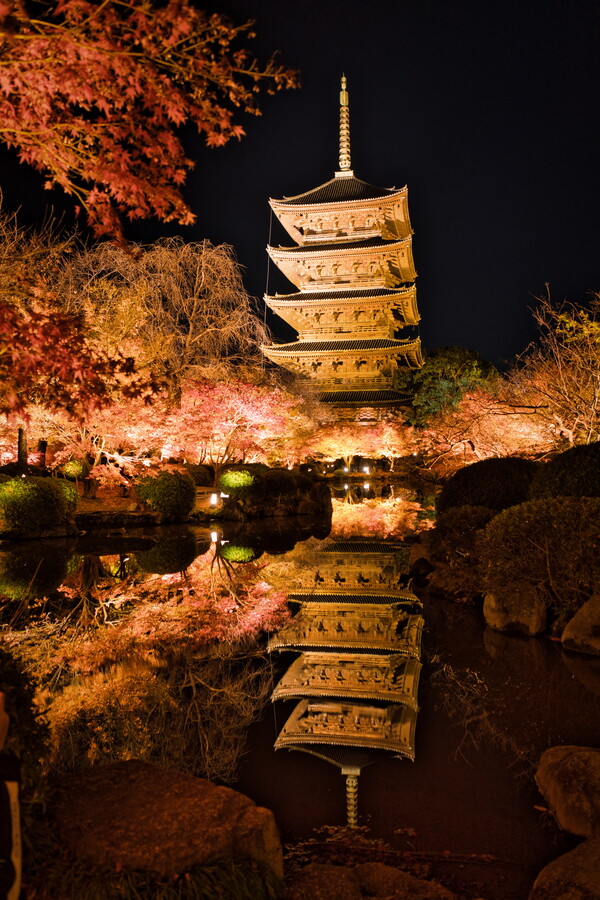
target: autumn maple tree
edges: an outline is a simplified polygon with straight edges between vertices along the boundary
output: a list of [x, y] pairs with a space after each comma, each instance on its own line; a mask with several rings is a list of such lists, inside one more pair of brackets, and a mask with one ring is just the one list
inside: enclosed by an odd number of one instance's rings
[[253, 37], [251, 23], [235, 25], [225, 16], [201, 11], [189, 0], [100, 0], [60, 0], [36, 3], [23, 0], [0, 0], [0, 140], [17, 151], [20, 161], [34, 167], [46, 177], [46, 187], [60, 186], [84, 209], [95, 235], [122, 236], [122, 217], [132, 220], [156, 216], [162, 220], [190, 224], [195, 220], [180, 191], [191, 165], [177, 131], [181, 126], [192, 124], [212, 148], [244, 135], [243, 126], [234, 119], [237, 112], [258, 114], [257, 94], [263, 86], [268, 92], [298, 84], [296, 74], [272, 58], [262, 66], [238, 40]]

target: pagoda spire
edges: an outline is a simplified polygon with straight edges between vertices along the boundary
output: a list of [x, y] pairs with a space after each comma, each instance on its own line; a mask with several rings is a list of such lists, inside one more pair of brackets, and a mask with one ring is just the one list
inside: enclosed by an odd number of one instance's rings
[[341, 80], [340, 103], [340, 123], [339, 146], [339, 171], [335, 173], [338, 176], [352, 176], [351, 162], [350, 139], [349, 102], [348, 92], [346, 88], [347, 81], [345, 75], [342, 75]]

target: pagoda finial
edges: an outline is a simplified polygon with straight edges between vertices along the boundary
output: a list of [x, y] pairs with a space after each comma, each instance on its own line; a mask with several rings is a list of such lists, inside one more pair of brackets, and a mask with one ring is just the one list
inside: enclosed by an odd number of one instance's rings
[[341, 80], [340, 103], [340, 125], [339, 148], [339, 171], [336, 175], [352, 175], [351, 164], [350, 139], [349, 104], [348, 92], [346, 88], [347, 81], [345, 75], [342, 75]]

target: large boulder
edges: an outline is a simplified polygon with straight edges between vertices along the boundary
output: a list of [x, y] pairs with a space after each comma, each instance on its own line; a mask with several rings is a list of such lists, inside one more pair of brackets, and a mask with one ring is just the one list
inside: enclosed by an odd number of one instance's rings
[[594, 835], [600, 837], [600, 749], [572, 746], [555, 746], [544, 752], [540, 760], [536, 774], [536, 780], [540, 790], [562, 829], [571, 833], [587, 837]]
[[362, 900], [362, 893], [357, 879], [352, 870], [343, 866], [314, 863], [310, 863], [297, 873], [287, 886], [286, 896], [287, 900], [342, 900]]
[[559, 857], [544, 868], [536, 878], [528, 900], [600, 900], [600, 838], [587, 840], [571, 851]]
[[250, 858], [268, 866], [281, 878], [283, 873], [282, 849], [273, 814], [238, 792], [183, 773], [169, 771], [139, 760], [130, 760], [99, 767], [71, 777], [60, 789], [56, 809], [57, 825], [61, 839], [75, 857], [99, 868], [145, 870], [161, 876], [175, 875], [215, 858], [234, 857]]
[[483, 612], [486, 624], [491, 628], [500, 631], [512, 631], [531, 636], [542, 633], [546, 629], [547, 619], [547, 609], [544, 600], [536, 590], [519, 589], [515, 587], [512, 592], [499, 596], [489, 593], [484, 596]]
[[288, 882], [286, 897], [289, 900], [360, 900], [364, 898], [386, 898], [386, 900], [456, 900], [456, 895], [438, 883], [417, 878], [399, 869], [376, 862], [359, 865], [353, 869], [337, 865], [313, 863], [306, 866]]
[[596, 594], [589, 599], [575, 614], [567, 624], [562, 634], [561, 639], [564, 648], [587, 654], [600, 656], [600, 594]]
[[371, 862], [357, 866], [354, 870], [364, 897], [387, 898], [392, 897], [396, 900], [439, 900], [455, 900], [456, 896], [453, 892], [438, 883], [418, 878], [397, 868], [376, 862]]

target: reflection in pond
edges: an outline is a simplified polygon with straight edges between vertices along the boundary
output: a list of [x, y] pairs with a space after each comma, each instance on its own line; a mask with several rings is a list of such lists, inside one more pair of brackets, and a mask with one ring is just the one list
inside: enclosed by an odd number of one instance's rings
[[273, 700], [302, 697], [275, 741], [275, 747], [314, 753], [338, 766], [346, 777], [347, 817], [349, 826], [357, 826], [357, 780], [362, 768], [375, 760], [364, 750], [385, 751], [413, 760], [418, 706], [417, 702], [423, 622], [420, 600], [404, 586], [403, 548], [374, 541], [331, 541], [313, 553], [310, 564], [296, 572], [294, 588], [288, 598], [300, 606], [293, 619], [269, 640], [269, 650], [302, 650], [274, 690]]

